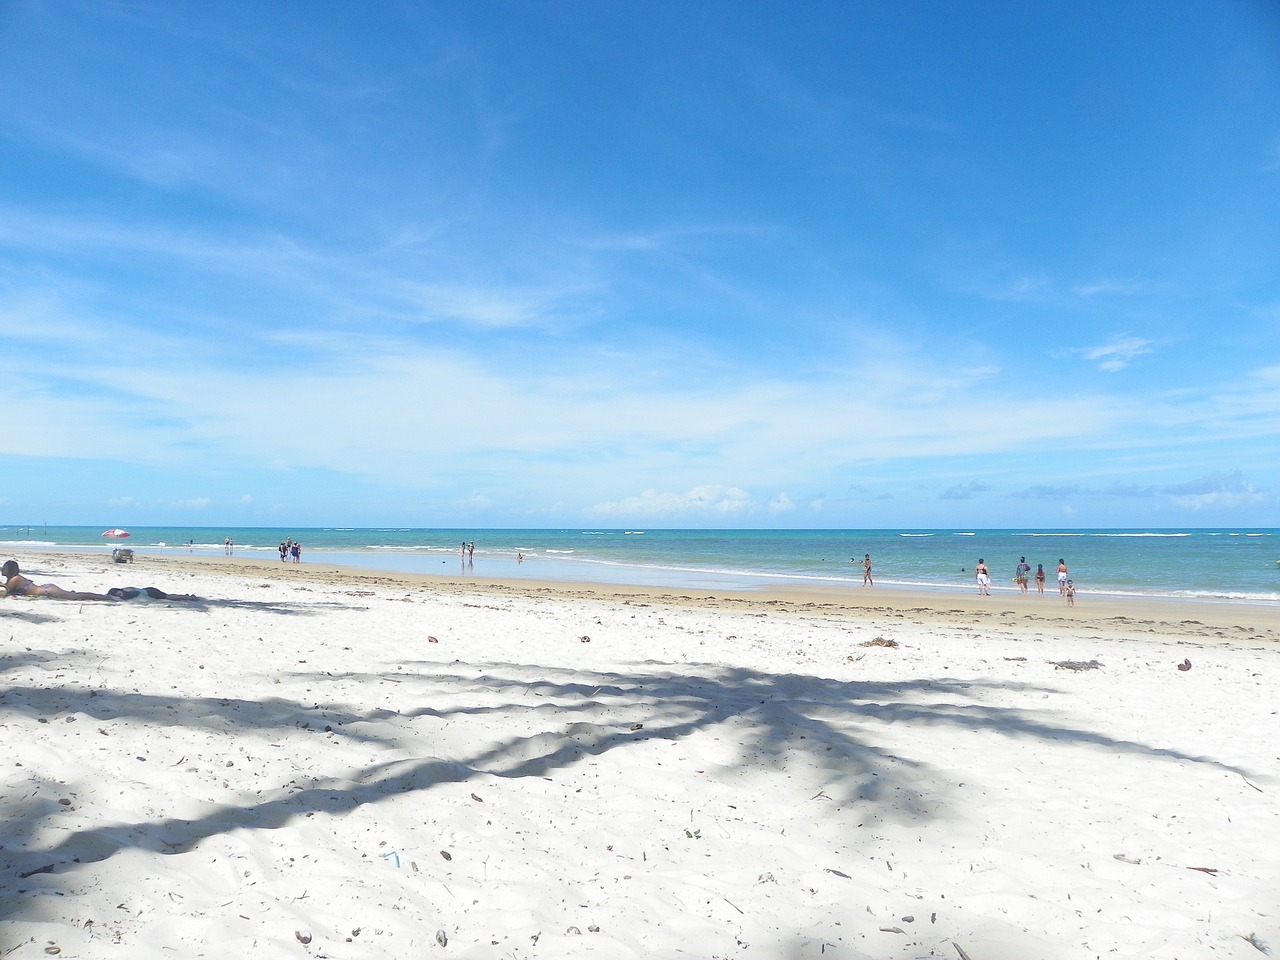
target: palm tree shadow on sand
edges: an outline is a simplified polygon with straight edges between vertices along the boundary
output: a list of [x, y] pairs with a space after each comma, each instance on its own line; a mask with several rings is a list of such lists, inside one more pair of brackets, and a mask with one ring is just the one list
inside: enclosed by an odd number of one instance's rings
[[[324, 705], [287, 699], [185, 698], [68, 686], [9, 686], [0, 691], [0, 715], [12, 730], [48, 717], [77, 715], [101, 721], [126, 719], [165, 727], [173, 735], [219, 733], [229, 749], [238, 737], [317, 730], [373, 748], [402, 749], [405, 742], [432, 742], [431, 730], [471, 718], [514, 732], [451, 755], [423, 756], [318, 772], [307, 783], [279, 782], [197, 819], [155, 818], [64, 830], [58, 842], [42, 842], [65, 812], [57, 800], [62, 784], [35, 782], [23, 801], [5, 801], [0, 829], [0, 920], [21, 919], [34, 896], [70, 886], [73, 875], [128, 848], [171, 854], [190, 850], [203, 840], [235, 830], [273, 830], [312, 813], [342, 816], [358, 807], [483, 776], [513, 779], [543, 777], [603, 755], [628, 751], [650, 738], [678, 741], [702, 732], [724, 733], [738, 745], [738, 766], [757, 768], [780, 764], [800, 751], [817, 760], [830, 800], [873, 808], [879, 815], [930, 818], [939, 798], [936, 776], [927, 804], [914, 785], [929, 765], [875, 746], [873, 730], [891, 722], [916, 728], [949, 727], [1019, 739], [1098, 746], [1114, 753], [1207, 765], [1247, 776], [1247, 772], [1208, 758], [1065, 726], [1036, 711], [984, 705], [981, 696], [990, 689], [1042, 690], [1025, 684], [979, 684], [940, 679], [885, 683], [836, 680], [715, 665], [642, 664], [628, 673], [554, 669], [518, 663], [471, 664], [466, 675], [453, 663], [421, 661], [384, 674], [297, 673], [292, 676], [316, 687], [331, 684], [349, 694]], [[376, 689], [380, 681], [400, 684], [402, 701], [445, 704], [398, 711], [351, 702], [350, 693]], [[0, 660], [0, 675], [34, 660]], [[65, 653], [57, 659], [62, 672], [73, 673]]]

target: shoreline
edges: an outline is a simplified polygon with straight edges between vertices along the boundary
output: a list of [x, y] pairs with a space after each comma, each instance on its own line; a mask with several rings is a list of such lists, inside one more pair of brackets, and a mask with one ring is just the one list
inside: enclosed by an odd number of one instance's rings
[[[143, 570], [183, 575], [198, 572], [231, 577], [260, 576], [283, 582], [309, 582], [328, 586], [363, 585], [410, 591], [430, 590], [455, 595], [470, 593], [601, 601], [630, 600], [690, 607], [721, 606], [825, 614], [855, 618], [878, 614], [910, 614], [938, 619], [1007, 620], [1086, 627], [1125, 626], [1131, 621], [1162, 624], [1180, 634], [1209, 630], [1253, 630], [1260, 638], [1280, 642], [1280, 611], [1273, 602], [1077, 593], [1075, 606], [1068, 607], [1063, 598], [1047, 589], [1044, 595], [1001, 592], [982, 597], [975, 592], [919, 588], [772, 584], [740, 589], [659, 586], [464, 574], [411, 573], [319, 562], [285, 563], [263, 557], [139, 554], [132, 564], [115, 564], [109, 556], [100, 556], [103, 579], [111, 581], [136, 580], [128, 585], [166, 587], [136, 575]], [[51, 563], [96, 568], [95, 554], [30, 549], [16, 554], [25, 573], [35, 558], [47, 558]], [[76, 589], [99, 589], [82, 582]]]
[[[304, 563], [432, 575], [471, 576], [477, 571], [486, 578], [755, 592], [782, 587], [847, 587], [861, 584], [861, 564], [844, 561], [869, 551], [876, 561], [877, 584], [899, 590], [962, 594], [975, 586], [972, 571], [976, 557], [995, 558], [992, 592], [1012, 597], [1016, 592], [1002, 568], [1012, 576], [1012, 559], [1025, 554], [1049, 570], [1048, 592], [1056, 596], [1053, 569], [1060, 554], [1066, 553], [1078, 589], [1093, 597], [1142, 598], [1280, 605], [1280, 570], [1275, 559], [1280, 527], [1253, 535], [1207, 529], [1164, 532], [1080, 531], [1069, 546], [1029, 531], [986, 530], [962, 539], [940, 534], [906, 539], [886, 531], [735, 531], [660, 530], [643, 537], [573, 530], [506, 530], [474, 531], [353, 529], [336, 531], [306, 528], [292, 532], [302, 534]], [[207, 529], [141, 528], [127, 541], [104, 543], [93, 528], [49, 528], [49, 539], [9, 543], [7, 549], [96, 553], [113, 546], [128, 546], [139, 555], [223, 557], [222, 536], [212, 543]], [[235, 528], [235, 556], [278, 560], [275, 546], [260, 544], [262, 531]], [[459, 555], [458, 539], [483, 538], [472, 560]], [[198, 535], [188, 547], [188, 531]]]

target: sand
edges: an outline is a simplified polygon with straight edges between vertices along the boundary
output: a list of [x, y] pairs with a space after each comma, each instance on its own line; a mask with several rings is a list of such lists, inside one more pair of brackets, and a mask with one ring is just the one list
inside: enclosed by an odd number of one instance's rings
[[876, 588], [760, 594], [437, 579], [217, 558], [142, 557], [126, 568], [97, 555], [25, 553], [17, 557], [32, 578], [86, 591], [133, 584], [201, 595], [203, 602], [81, 603], [0, 598], [3, 825], [0, 829], [0, 957], [531, 957], [866, 958], [1253, 958], [1280, 953], [1280, 725], [1275, 687], [1280, 618], [1276, 606], [1076, 599], [903, 593]]

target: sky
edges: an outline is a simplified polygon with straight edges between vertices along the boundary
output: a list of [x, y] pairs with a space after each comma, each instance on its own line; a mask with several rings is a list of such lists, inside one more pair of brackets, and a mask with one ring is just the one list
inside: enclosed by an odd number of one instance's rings
[[913, 528], [1280, 527], [1280, 9], [1263, 0], [1146, 4], [1096, 0], [997, 2], [815, 0], [801, 4], [736, 0], [210, 3], [173, 0], [0, 0], [0, 523], [235, 526]]

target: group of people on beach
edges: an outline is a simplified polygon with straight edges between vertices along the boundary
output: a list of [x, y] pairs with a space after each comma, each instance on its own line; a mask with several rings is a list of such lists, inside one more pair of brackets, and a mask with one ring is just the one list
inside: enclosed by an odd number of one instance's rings
[[[1068, 569], [1064, 559], [1060, 558], [1057, 567], [1057, 579], [1061, 596], [1066, 599], [1068, 607], [1074, 605], [1074, 585], [1068, 574]], [[1031, 568], [1023, 555], [1015, 567], [1013, 579], [1022, 594], [1029, 593], [1029, 581], [1031, 577]], [[983, 558], [980, 558], [975, 569], [978, 591], [980, 595], [990, 596], [990, 571]], [[1037, 564], [1034, 578], [1039, 596], [1044, 596], [1046, 575], [1043, 564]]]
[[[1074, 585], [1068, 574], [1068, 569], [1064, 559], [1059, 558], [1057, 570], [1057, 579], [1061, 596], [1066, 599], [1068, 606], [1074, 606]], [[1028, 594], [1031, 575], [1031, 568], [1023, 555], [1015, 568], [1013, 579], [1022, 594]], [[983, 558], [980, 558], [975, 569], [978, 591], [980, 595], [990, 596], [990, 571]], [[863, 586], [874, 585], [872, 573], [872, 560], [869, 554], [864, 554], [861, 564], [863, 569]], [[1038, 564], [1034, 576], [1038, 594], [1044, 596], [1046, 573], [1043, 564]], [[858, 563], [857, 558], [851, 558], [851, 563]]]
[[0, 596], [19, 596], [77, 601], [108, 601], [129, 600], [144, 596], [153, 599], [177, 601], [196, 601], [201, 598], [188, 594], [170, 594], [153, 587], [119, 587], [110, 589], [104, 594], [67, 590], [53, 583], [38, 584], [21, 574], [18, 561], [10, 559], [0, 566], [0, 575], [3, 579], [3, 591]]
[[300, 563], [301, 551], [301, 543], [291, 538], [288, 538], [281, 542], [278, 549], [280, 557], [282, 563], [287, 562], [291, 559], [295, 563]]

